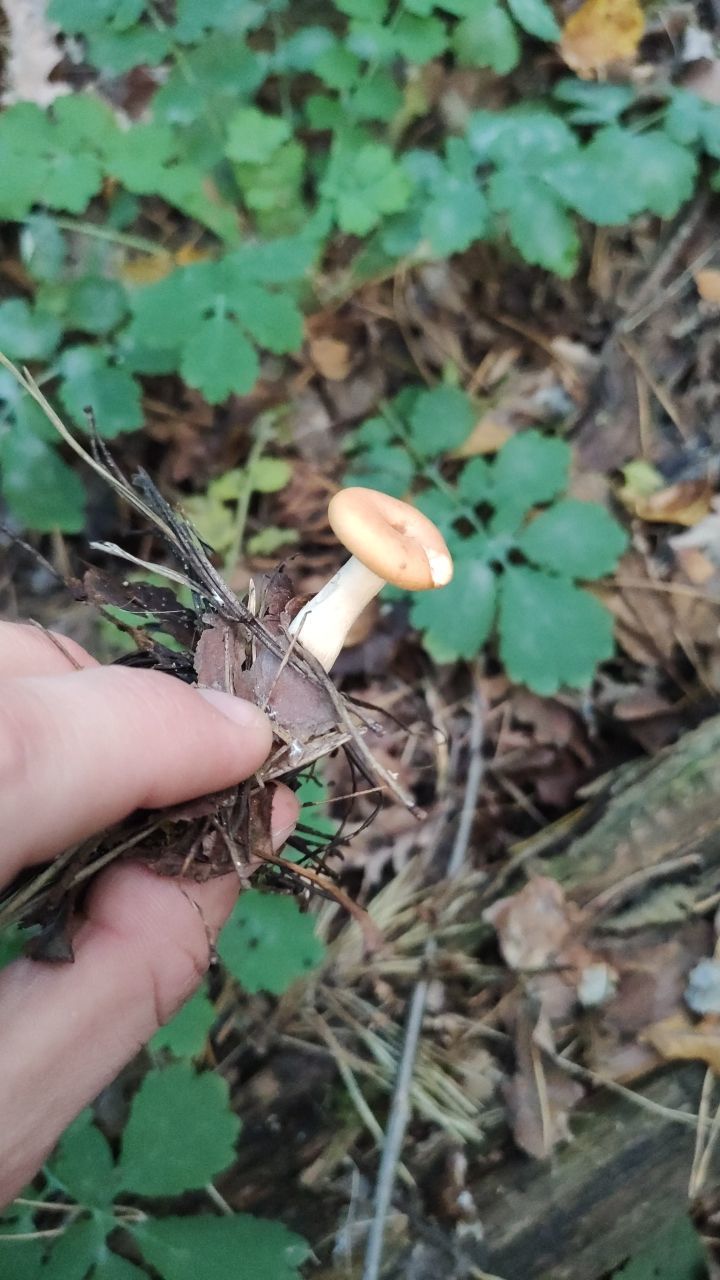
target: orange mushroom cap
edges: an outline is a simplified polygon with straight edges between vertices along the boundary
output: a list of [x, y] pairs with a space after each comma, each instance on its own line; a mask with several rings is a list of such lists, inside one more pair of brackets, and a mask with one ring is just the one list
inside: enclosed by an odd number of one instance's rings
[[428, 517], [407, 503], [381, 492], [362, 487], [349, 487], [340, 491], [331, 499], [328, 509], [329, 522], [336, 536], [359, 561], [385, 581], [409, 590], [421, 590], [443, 587], [451, 581], [453, 574], [453, 561], [442, 534]]

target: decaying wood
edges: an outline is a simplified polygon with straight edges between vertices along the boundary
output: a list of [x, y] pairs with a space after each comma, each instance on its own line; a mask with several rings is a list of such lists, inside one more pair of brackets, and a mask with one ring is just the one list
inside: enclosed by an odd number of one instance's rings
[[[586, 1109], [575, 1113], [573, 1142], [556, 1153], [551, 1162], [539, 1163], [514, 1156], [474, 1181], [470, 1187], [482, 1227], [483, 1243], [478, 1259], [485, 1270], [508, 1280], [596, 1280], [619, 1265], [652, 1237], [654, 1231], [682, 1214], [686, 1202], [696, 1135], [691, 1127], [617, 1097], [597, 1095]], [[703, 1080], [702, 1068], [695, 1066], [667, 1070], [638, 1091], [642, 1099], [690, 1114], [696, 1113]]]

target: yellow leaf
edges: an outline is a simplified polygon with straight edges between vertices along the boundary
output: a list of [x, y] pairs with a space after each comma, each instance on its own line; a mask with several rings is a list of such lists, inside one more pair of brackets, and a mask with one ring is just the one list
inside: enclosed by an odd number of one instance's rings
[[715, 304], [720, 304], [720, 269], [705, 269], [697, 272], [694, 277], [695, 283], [701, 298], [705, 301]]
[[452, 457], [465, 458], [494, 453], [498, 451], [507, 441], [513, 433], [507, 425], [493, 416], [491, 412], [484, 415], [478, 422], [469, 436], [458, 449], [453, 452]]
[[644, 31], [645, 19], [638, 0], [587, 0], [567, 19], [563, 29], [560, 51], [565, 63], [581, 77], [587, 78], [603, 73], [611, 64], [633, 59]]

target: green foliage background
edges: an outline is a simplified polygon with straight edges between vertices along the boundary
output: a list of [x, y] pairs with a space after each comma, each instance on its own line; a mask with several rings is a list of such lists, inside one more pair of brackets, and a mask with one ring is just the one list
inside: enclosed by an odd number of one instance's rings
[[[20, 102], [0, 114], [0, 217], [16, 231], [28, 289], [0, 303], [0, 351], [30, 369], [77, 430], [86, 430], [88, 406], [106, 440], [141, 429], [143, 388], [155, 375], [176, 375], [213, 405], [252, 389], [262, 369], [302, 349], [304, 316], [325, 301], [322, 265], [342, 260], [348, 291], [365, 278], [466, 252], [481, 241], [509, 263], [516, 257], [567, 280], [579, 267], [587, 226], [622, 226], [639, 214], [674, 217], [703, 177], [720, 187], [720, 109], [669, 85], [653, 97], [622, 84], [594, 84], [561, 75], [540, 98], [499, 110], [436, 111], [422, 71], [435, 61], [507, 76], [560, 34], [547, 0], [337, 0], [320, 8], [277, 0], [177, 0], [173, 13], [142, 0], [50, 0], [50, 15], [66, 35], [80, 40], [96, 86], [60, 97], [48, 110]], [[600, 507], [564, 499], [571, 453], [563, 440], [528, 432], [510, 442], [493, 460], [452, 461], [473, 427], [477, 409], [450, 368], [435, 391], [408, 387], [347, 437], [348, 477], [414, 500], [442, 526], [458, 563], [456, 582], [446, 591], [412, 600], [410, 617], [436, 661], [473, 657], [493, 634], [509, 674], [546, 694], [566, 684], [586, 685], [613, 645], [608, 614], [582, 584], [612, 570], [626, 543], [621, 529]], [[238, 1256], [254, 1280], [293, 1280], [309, 1249], [281, 1224], [202, 1213], [180, 1217], [154, 1211], [152, 1200], [202, 1188], [231, 1164], [240, 1129], [221, 1079], [196, 1067], [216, 1015], [203, 993], [157, 1035], [116, 1158], [88, 1111], [69, 1129], [48, 1168], [43, 1189], [25, 1197], [68, 1205], [57, 1238], [12, 1240], [34, 1234], [38, 1210], [20, 1200], [4, 1221], [0, 1270], [22, 1280], [50, 1273], [58, 1280], [133, 1280], [147, 1261], [167, 1280], [195, 1279], [199, 1256], [206, 1280], [233, 1275]], [[80, 533], [86, 525], [86, 495], [82, 478], [64, 461], [48, 422], [4, 370], [0, 372], [0, 487], [11, 516], [22, 528]], [[221, 946], [224, 961], [248, 990], [282, 991], [323, 957], [309, 921], [288, 898], [246, 894]], [[232, 558], [243, 540], [249, 496], [287, 483], [287, 463], [263, 456], [263, 433], [248, 465], [218, 479], [191, 513], [222, 554]], [[138, 66], [164, 68], [141, 120], [130, 123], [108, 105], [113, 79]], [[147, 234], [151, 210], [201, 247], [201, 259], [184, 264]], [[157, 279], [137, 285], [123, 268], [130, 259], [155, 263]], [[269, 555], [289, 540], [286, 530], [269, 530], [260, 550]], [[661, 1274], [641, 1259], [622, 1274]], [[323, 799], [322, 783], [307, 783], [314, 804]], [[405, 143], [419, 121], [423, 146]], [[16, 951], [15, 938], [2, 940], [5, 961]]]
[[[143, 383], [157, 374], [175, 374], [213, 405], [250, 391], [269, 358], [283, 360], [303, 347], [303, 316], [322, 302], [321, 265], [339, 253], [348, 289], [370, 275], [450, 256], [485, 241], [509, 261], [515, 255], [561, 277], [571, 277], [580, 263], [584, 224], [619, 227], [643, 212], [669, 219], [691, 197], [703, 169], [717, 186], [720, 151], [720, 109], [670, 85], [649, 96], [623, 84], [596, 84], [561, 75], [538, 100], [524, 100], [503, 110], [437, 109], [423, 75], [430, 63], [488, 70], [503, 78], [560, 36], [556, 17], [547, 0], [336, 0], [321, 11], [282, 0], [178, 0], [174, 8], [138, 1], [51, 0], [49, 14], [65, 35], [81, 41], [98, 86], [59, 97], [48, 110], [20, 102], [0, 114], [0, 217], [19, 224], [21, 257], [32, 286], [29, 295], [0, 302], [0, 351], [30, 366], [77, 429], [86, 430], [88, 406], [105, 438], [141, 429]], [[473, 582], [479, 607], [445, 646], [434, 641], [430, 601], [412, 612], [436, 661], [475, 654], [498, 619], [501, 648], [511, 673], [544, 693], [562, 683], [586, 684], [608, 648], [608, 622], [600, 607], [556, 584], [536, 601], [538, 581], [514, 572], [504, 584], [498, 615], [494, 580], [479, 557]], [[22, 526], [80, 533], [86, 520], [83, 482], [59, 454], [47, 424], [3, 370], [0, 374], [0, 484], [9, 509]], [[555, 617], [547, 642], [574, 616], [590, 640], [547, 672], [512, 642], [511, 597], [519, 610], [541, 602]], [[163, 69], [141, 119], [128, 123], [103, 97], [114, 78], [138, 66]], [[438, 388], [438, 423], [428, 427], [437, 468], [471, 426], [472, 404], [461, 409], [452, 385]], [[178, 232], [194, 224], [202, 260], [182, 264], [145, 234], [145, 212], [161, 206]], [[384, 487], [405, 493], [418, 469], [405, 441], [394, 436], [371, 450]], [[134, 286], [122, 263], [145, 255], [156, 261], [158, 280]], [[593, 578], [615, 562], [559, 565], [542, 565], [564, 579]], [[465, 571], [479, 544], [465, 540], [460, 549]], [[272, 530], [262, 548], [269, 554], [287, 539]], [[348, 444], [362, 457], [368, 424]]]

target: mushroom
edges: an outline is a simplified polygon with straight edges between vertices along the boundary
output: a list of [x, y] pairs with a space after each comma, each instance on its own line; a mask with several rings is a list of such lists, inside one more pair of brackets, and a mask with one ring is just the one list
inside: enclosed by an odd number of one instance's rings
[[304, 649], [314, 655], [326, 671], [330, 670], [341, 650], [349, 630], [359, 615], [387, 582], [412, 591], [443, 587], [450, 582], [453, 574], [452, 559], [441, 533], [425, 515], [405, 502], [372, 489], [352, 487], [339, 491], [330, 501], [328, 511], [329, 522], [338, 539], [351, 553], [351, 557], [311, 601], [305, 605], [290, 624], [289, 633], [297, 637]]

